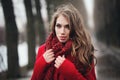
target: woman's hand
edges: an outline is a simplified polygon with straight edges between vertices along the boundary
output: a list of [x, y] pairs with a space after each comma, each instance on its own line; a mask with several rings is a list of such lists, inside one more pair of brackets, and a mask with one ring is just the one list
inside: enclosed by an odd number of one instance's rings
[[57, 68], [59, 68], [64, 61], [65, 59], [64, 55], [62, 56], [63, 57], [59, 56], [56, 58], [54, 66]]
[[48, 63], [52, 62], [55, 58], [54, 55], [54, 51], [53, 53], [52, 49], [50, 49], [46, 51], [43, 55], [44, 58], [47, 63]]

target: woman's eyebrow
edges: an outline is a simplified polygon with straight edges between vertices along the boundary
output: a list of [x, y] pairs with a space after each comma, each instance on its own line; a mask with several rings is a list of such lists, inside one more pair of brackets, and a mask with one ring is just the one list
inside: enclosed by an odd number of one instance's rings
[[64, 25], [67, 26], [69, 26], [69, 24]]

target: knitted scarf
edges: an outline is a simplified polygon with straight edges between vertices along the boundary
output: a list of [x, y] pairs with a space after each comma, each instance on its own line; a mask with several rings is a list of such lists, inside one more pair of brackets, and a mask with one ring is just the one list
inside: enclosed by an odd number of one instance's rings
[[[64, 54], [65, 55], [69, 54], [71, 52], [72, 44], [72, 40], [70, 39], [65, 43], [64, 44], [60, 42], [59, 41], [55, 35], [56, 34], [51, 33], [46, 42], [46, 50], [51, 49], [53, 49], [55, 56], [56, 57], [60, 55], [60, 56]], [[45, 71], [46, 74], [45, 75], [43, 78], [43, 80], [53, 80], [53, 76], [55, 71], [54, 62], [53, 60], [53, 62], [49, 64], [49, 67], [48, 65]]]

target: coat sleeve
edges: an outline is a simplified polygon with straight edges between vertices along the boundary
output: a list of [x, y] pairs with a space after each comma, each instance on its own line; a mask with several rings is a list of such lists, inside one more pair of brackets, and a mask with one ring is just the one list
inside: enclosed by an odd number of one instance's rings
[[43, 70], [44, 72], [45, 67], [47, 64], [43, 57], [43, 54], [45, 50], [44, 51], [45, 47], [43, 44], [38, 50], [38, 55], [37, 53], [36, 61], [34, 65], [33, 73], [31, 79], [32, 80], [40, 80], [43, 75], [44, 75]]
[[[66, 59], [60, 67], [59, 70], [62, 75], [63, 73], [63, 77], [64, 76], [66, 80], [96, 80], [96, 78], [94, 68], [92, 68], [92, 70], [85, 76], [84, 76], [79, 72], [78, 71], [72, 62]], [[93, 67], [93, 64], [92, 65]]]

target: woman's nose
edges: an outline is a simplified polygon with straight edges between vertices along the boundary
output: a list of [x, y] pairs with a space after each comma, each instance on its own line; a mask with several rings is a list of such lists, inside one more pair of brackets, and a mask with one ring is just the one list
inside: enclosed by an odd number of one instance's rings
[[64, 34], [65, 32], [65, 28], [61, 28], [61, 33]]

